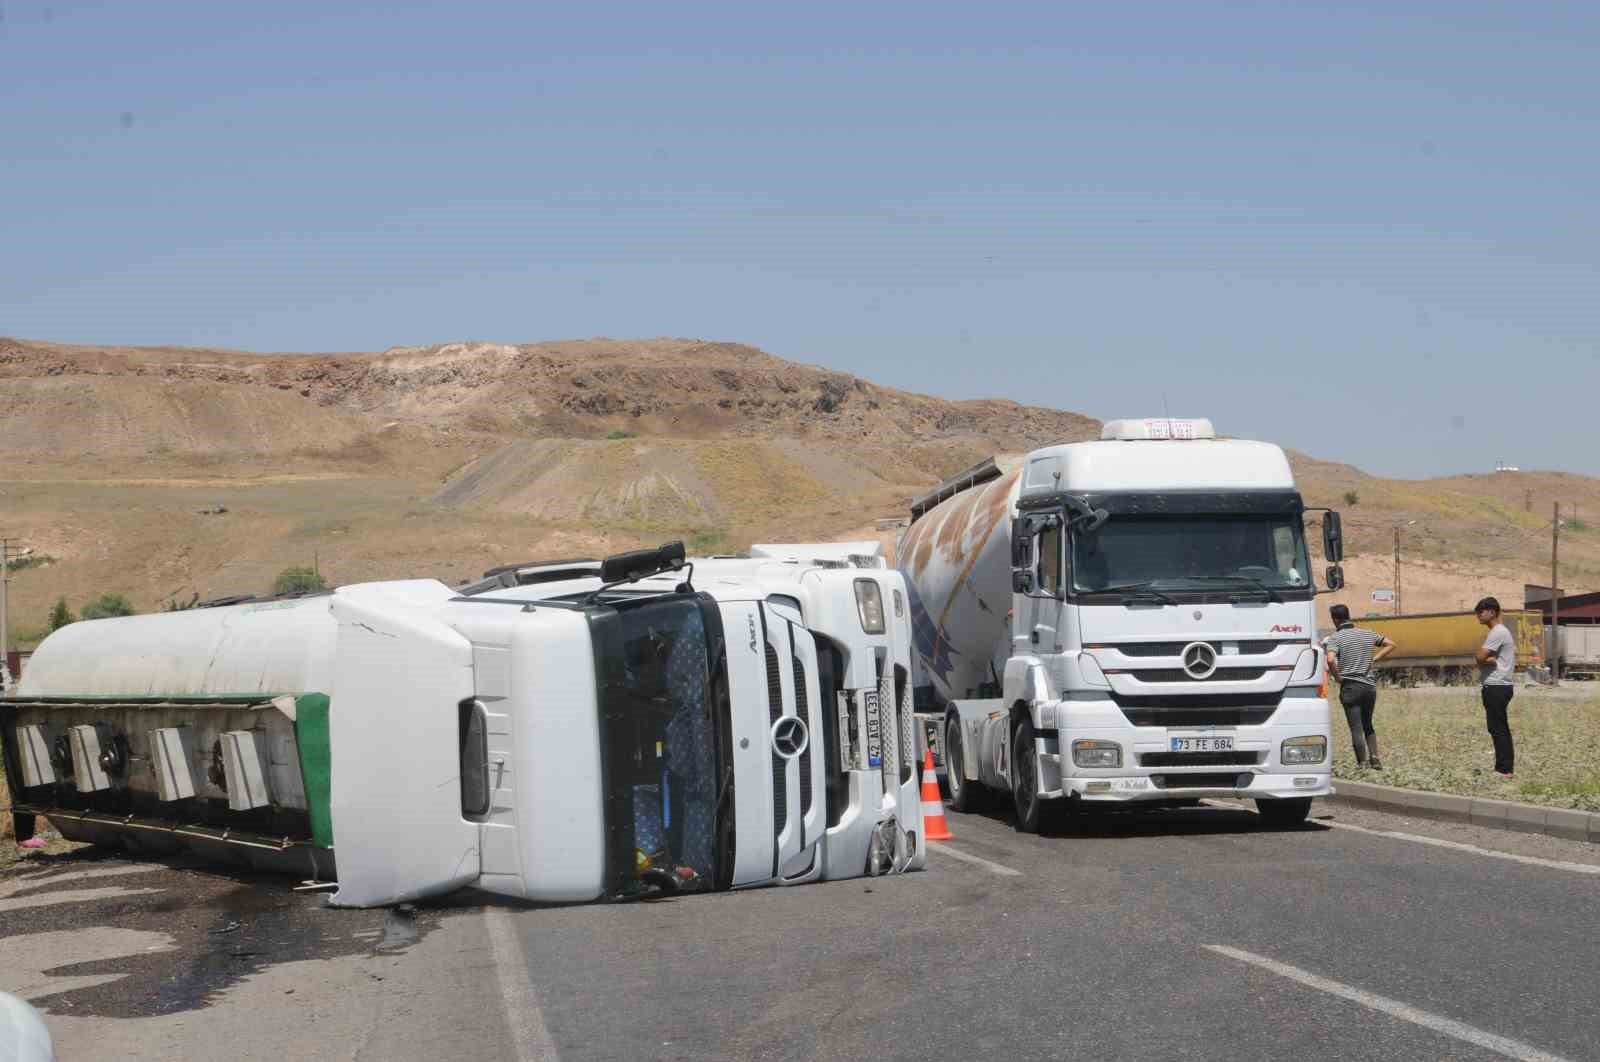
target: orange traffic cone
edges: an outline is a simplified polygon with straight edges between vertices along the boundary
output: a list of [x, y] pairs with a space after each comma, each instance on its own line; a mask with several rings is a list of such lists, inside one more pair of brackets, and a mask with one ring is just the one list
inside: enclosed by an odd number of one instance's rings
[[926, 749], [921, 782], [921, 800], [925, 839], [931, 841], [946, 841], [954, 838], [947, 825], [930, 747]]

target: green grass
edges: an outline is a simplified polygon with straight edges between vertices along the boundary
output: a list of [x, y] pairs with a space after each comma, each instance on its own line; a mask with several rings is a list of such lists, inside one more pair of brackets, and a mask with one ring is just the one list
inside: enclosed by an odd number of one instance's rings
[[1559, 690], [1519, 687], [1508, 713], [1516, 749], [1516, 777], [1508, 782], [1493, 772], [1493, 753], [1477, 689], [1380, 690], [1374, 723], [1384, 769], [1378, 772], [1356, 768], [1347, 727], [1333, 691], [1335, 777], [1407, 788], [1519, 801], [1600, 812], [1600, 691], [1569, 683]]

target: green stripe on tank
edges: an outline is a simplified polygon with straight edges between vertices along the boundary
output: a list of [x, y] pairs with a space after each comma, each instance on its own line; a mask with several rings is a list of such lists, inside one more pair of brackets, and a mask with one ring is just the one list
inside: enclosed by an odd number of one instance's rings
[[330, 698], [323, 693], [302, 694], [295, 698], [295, 731], [314, 845], [333, 848], [333, 826], [331, 812], [331, 748], [329, 732]]

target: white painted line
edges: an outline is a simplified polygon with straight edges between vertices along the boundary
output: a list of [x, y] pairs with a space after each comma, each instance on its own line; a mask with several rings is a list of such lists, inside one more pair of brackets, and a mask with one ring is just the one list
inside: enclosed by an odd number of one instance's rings
[[526, 959], [517, 943], [517, 929], [510, 913], [499, 909], [490, 909], [485, 912], [486, 926], [490, 941], [507, 1022], [516, 1055], [520, 1062], [558, 1062], [559, 1056], [555, 1045], [545, 1025], [535, 992], [528, 976]]
[[[1483, 848], [1475, 845], [1398, 831], [1377, 830], [1352, 824], [1328, 820], [1312, 820], [1327, 827], [1432, 846], [1535, 866], [1577, 873], [1600, 876], [1600, 865], [1548, 859]], [[1231, 810], [1255, 811], [1243, 805], [1207, 800], [1210, 805]]]
[[997, 875], [1012, 877], [1022, 876], [1022, 872], [949, 846], [947, 843], [930, 841], [926, 843], [929, 850], [981, 867]]
[[1522, 1042], [1485, 1031], [1457, 1021], [1414, 1008], [1407, 1004], [1356, 988], [1253, 953], [1221, 945], [1205, 944], [1206, 950], [1253, 965], [1317, 990], [1342, 998], [1498, 1054], [1525, 1062], [1566, 1062], [1563, 1058]]
[[1397, 831], [1376, 830], [1351, 824], [1328, 821], [1323, 824], [1334, 828], [1417, 843], [1557, 870], [1600, 876], [1600, 865], [1554, 860], [1487, 849], [1475, 845]]

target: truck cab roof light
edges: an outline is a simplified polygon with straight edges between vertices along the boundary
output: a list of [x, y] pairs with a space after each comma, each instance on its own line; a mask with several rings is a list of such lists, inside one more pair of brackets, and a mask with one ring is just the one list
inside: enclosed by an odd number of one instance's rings
[[1205, 418], [1174, 419], [1162, 418], [1124, 419], [1109, 421], [1103, 427], [1100, 439], [1120, 441], [1216, 439], [1216, 433], [1211, 421]]

